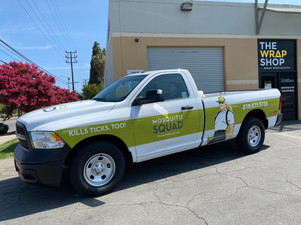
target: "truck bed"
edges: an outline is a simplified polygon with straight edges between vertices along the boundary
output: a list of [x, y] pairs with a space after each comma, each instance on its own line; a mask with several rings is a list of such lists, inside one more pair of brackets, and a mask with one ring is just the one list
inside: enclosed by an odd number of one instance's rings
[[221, 96], [233, 95], [240, 94], [248, 93], [253, 92], [261, 91], [265, 91], [268, 89], [252, 89], [248, 90], [239, 90], [227, 91], [217, 92], [205, 93], [201, 90], [198, 90], [199, 96], [202, 98], [212, 97]]

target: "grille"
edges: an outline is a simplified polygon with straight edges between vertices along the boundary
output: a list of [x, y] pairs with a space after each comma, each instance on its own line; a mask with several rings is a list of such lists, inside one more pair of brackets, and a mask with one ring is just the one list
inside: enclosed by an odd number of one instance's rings
[[25, 149], [29, 150], [29, 142], [28, 135], [25, 125], [19, 122], [17, 122], [16, 125], [16, 134], [18, 138], [20, 143]]
[[21, 124], [23, 123], [17, 122], [16, 125], [16, 129], [17, 133], [22, 135], [26, 135], [26, 130], [25, 125]]

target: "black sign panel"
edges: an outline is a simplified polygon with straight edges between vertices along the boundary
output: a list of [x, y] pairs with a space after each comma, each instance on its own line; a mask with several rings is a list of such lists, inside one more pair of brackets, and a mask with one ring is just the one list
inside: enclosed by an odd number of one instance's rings
[[295, 40], [283, 40], [263, 39], [258, 39], [258, 49], [259, 71], [262, 72], [286, 72], [290, 72], [296, 71], [296, 44]]
[[280, 88], [282, 99], [283, 106], [282, 104], [283, 121], [284, 120], [293, 120], [297, 119], [297, 80], [296, 73], [280, 73]]

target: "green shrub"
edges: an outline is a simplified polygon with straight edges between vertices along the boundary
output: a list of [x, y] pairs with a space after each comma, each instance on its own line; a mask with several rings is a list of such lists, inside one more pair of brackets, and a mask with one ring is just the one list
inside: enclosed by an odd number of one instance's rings
[[94, 97], [100, 92], [103, 90], [103, 86], [100, 84], [91, 84], [87, 85], [84, 85], [83, 88], [83, 98], [84, 100], [88, 99], [92, 99]]
[[6, 106], [2, 104], [0, 104], [0, 114], [4, 114], [6, 110]]

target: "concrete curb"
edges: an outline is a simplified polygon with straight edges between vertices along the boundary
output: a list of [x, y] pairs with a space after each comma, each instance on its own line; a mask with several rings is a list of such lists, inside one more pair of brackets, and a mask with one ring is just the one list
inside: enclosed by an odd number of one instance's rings
[[16, 138], [16, 135], [14, 134], [8, 134], [4, 135], [1, 135], [0, 138], [0, 145], [6, 142]]

